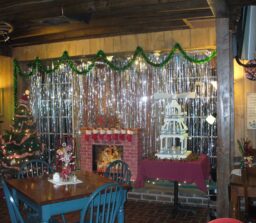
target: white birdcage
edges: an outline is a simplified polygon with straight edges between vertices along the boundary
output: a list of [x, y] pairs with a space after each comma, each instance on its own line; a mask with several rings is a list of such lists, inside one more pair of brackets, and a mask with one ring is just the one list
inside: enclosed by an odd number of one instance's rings
[[191, 151], [187, 151], [187, 143], [188, 135], [187, 131], [188, 129], [184, 121], [184, 114], [181, 110], [181, 106], [178, 103], [176, 99], [172, 99], [170, 103], [169, 101], [166, 106], [165, 111], [164, 123], [162, 127], [161, 126], [160, 137], [160, 152], [156, 154], [157, 157], [161, 159], [182, 159], [186, 158], [190, 153], [191, 155]]

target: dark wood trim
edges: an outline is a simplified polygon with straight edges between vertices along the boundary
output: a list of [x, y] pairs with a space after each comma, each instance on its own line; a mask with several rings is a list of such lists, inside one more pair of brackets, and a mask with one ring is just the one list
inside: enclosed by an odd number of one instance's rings
[[79, 13], [85, 13], [90, 11], [98, 15], [122, 15], [127, 12], [131, 11], [135, 14], [139, 13], [143, 14], [143, 11], [155, 11], [153, 12], [162, 11], [169, 11], [170, 13], [178, 10], [182, 11], [187, 10], [195, 10], [203, 8], [210, 8], [205, 0], [193, 0], [187, 1], [173, 0], [169, 0], [161, 2], [158, 0], [141, 0], [119, 1], [112, 1], [108, 3], [103, 1], [97, 1], [97, 3], [94, 1], [74, 1], [74, 0], [67, 3], [46, 2], [32, 5], [23, 5], [16, 2], [17, 6], [9, 7], [11, 6], [1, 7], [0, 12], [0, 19], [8, 21], [31, 20], [53, 17], [61, 15], [61, 6], [64, 10], [64, 15], [70, 16], [75, 15]]
[[218, 18], [228, 17], [228, 12], [229, 12], [227, 4], [225, 0], [207, 0], [208, 3], [211, 9], [214, 16]]

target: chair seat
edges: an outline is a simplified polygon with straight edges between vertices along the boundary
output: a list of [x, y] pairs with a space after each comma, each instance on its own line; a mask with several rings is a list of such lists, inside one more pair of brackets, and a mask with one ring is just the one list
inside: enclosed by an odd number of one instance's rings
[[220, 219], [216, 219], [209, 222], [207, 223], [242, 223], [242, 222], [236, 219], [232, 218], [218, 218]]

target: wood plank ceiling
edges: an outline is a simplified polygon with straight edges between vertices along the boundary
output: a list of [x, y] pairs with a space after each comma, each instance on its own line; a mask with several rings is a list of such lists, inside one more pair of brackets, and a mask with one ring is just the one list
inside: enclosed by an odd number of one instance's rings
[[[61, 41], [88, 38], [102, 37], [118, 35], [143, 33], [159, 31], [187, 29], [209, 26], [215, 26], [213, 11], [209, 4], [210, 0], [121, 0], [26, 0], [1, 0], [0, 13], [0, 46], [7, 45], [12, 47], [54, 42]], [[254, 2], [250, 0], [228, 0], [227, 3], [233, 11], [231, 16], [233, 23], [237, 20], [242, 4]], [[1, 32], [1, 28], [7, 30], [10, 39]], [[10, 24], [13, 27], [6, 27], [6, 23]]]

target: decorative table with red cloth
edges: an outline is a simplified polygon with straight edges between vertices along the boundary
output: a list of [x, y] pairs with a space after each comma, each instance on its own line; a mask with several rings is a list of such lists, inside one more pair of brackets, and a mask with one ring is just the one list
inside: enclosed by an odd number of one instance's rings
[[158, 159], [154, 160], [145, 159], [140, 161], [140, 170], [134, 187], [144, 187], [144, 181], [148, 179], [155, 179], [157, 178], [163, 180], [167, 180], [179, 182], [183, 182], [185, 181], [189, 183], [195, 183], [200, 190], [207, 192], [207, 188], [205, 182], [208, 179], [210, 171], [210, 165], [208, 157], [204, 154], [201, 154], [197, 160], [190, 161], [170, 160], [162, 160]]

